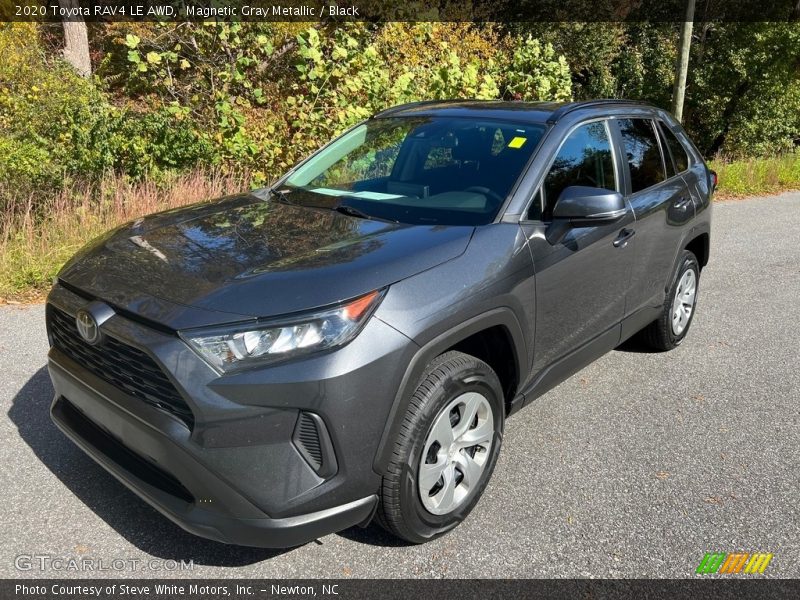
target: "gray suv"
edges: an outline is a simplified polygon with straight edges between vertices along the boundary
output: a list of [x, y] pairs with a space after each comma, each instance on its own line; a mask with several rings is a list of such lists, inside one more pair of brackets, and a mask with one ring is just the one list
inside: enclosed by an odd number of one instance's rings
[[89, 244], [63, 268], [48, 298], [49, 371], [56, 391], [51, 413], [59, 428], [101, 465], [159, 511], [193, 534], [232, 544], [284, 548], [373, 519], [408, 542], [424, 542], [450, 531], [470, 513], [487, 485], [500, 450], [505, 418], [636, 333], [655, 350], [671, 350], [684, 340], [696, 310], [699, 277], [709, 258], [710, 200], [717, 180], [678, 123], [666, 112], [643, 104], [605, 100], [578, 103], [426, 102], [391, 108], [350, 129], [265, 189], [161, 213], [121, 226]]

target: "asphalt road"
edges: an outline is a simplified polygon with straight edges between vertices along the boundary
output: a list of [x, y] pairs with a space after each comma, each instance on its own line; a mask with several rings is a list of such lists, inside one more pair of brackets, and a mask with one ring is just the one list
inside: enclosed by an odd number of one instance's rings
[[[165, 520], [87, 458], [50, 424], [47, 411], [52, 391], [44, 365], [47, 347], [42, 306], [0, 308], [0, 503], [0, 577], [121, 575], [113, 569], [93, 574], [50, 570], [17, 571], [16, 556], [36, 554], [67, 558], [142, 560], [129, 576], [256, 577], [690, 577], [706, 551], [763, 551], [775, 554], [765, 576], [800, 577], [800, 345], [797, 334], [800, 323], [800, 193], [778, 197], [718, 203], [715, 208], [711, 263], [702, 275], [699, 308], [686, 343], [671, 354], [650, 354], [631, 347], [605, 356], [509, 420], [501, 459], [486, 494], [468, 520], [448, 536], [424, 546], [400, 546], [378, 528], [352, 529], [285, 552], [231, 547], [195, 538]], [[181, 572], [142, 570], [149, 558], [193, 561], [194, 569]]]

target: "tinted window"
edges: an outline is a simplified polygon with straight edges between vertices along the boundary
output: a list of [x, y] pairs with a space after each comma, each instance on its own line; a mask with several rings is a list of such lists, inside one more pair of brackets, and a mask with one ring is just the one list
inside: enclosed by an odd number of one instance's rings
[[683, 146], [666, 124], [662, 123], [660, 128], [663, 134], [665, 140], [669, 148], [674, 162], [678, 172], [682, 172], [688, 169], [688, 156]]
[[492, 220], [526, 166], [544, 132], [543, 125], [470, 118], [409, 117], [371, 119], [324, 148], [295, 170], [286, 180], [284, 201], [320, 208], [334, 209], [349, 206], [370, 217], [411, 224], [472, 225], [486, 224]]
[[585, 186], [617, 190], [611, 147], [605, 122], [598, 121], [578, 127], [568, 136], [558, 153], [544, 183], [545, 217], [549, 218], [555, 203], [562, 191], [569, 186]]
[[667, 179], [659, 145], [651, 120], [639, 119], [620, 119], [619, 124], [623, 140], [624, 149], [630, 171], [632, 192], [635, 193]]

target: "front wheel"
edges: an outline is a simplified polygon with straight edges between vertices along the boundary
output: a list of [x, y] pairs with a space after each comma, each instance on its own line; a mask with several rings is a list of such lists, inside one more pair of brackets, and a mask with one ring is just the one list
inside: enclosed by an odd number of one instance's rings
[[495, 465], [501, 445], [504, 422], [504, 402], [501, 384], [493, 370], [484, 362], [472, 356], [458, 352], [447, 352], [432, 362], [413, 396], [395, 443], [391, 461], [382, 483], [378, 520], [388, 531], [412, 543], [422, 543], [442, 535], [459, 524], [471, 511], [484, 491]]
[[657, 350], [666, 351], [677, 347], [683, 340], [687, 334], [694, 316], [698, 295], [700, 271], [698, 262], [694, 254], [685, 249], [680, 257], [679, 266], [666, 296], [661, 316], [642, 331], [643, 338], [648, 345]]

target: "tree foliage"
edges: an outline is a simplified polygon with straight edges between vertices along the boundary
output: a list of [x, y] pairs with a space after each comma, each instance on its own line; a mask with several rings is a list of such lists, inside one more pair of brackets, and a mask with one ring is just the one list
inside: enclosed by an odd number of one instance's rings
[[705, 152], [710, 155], [721, 154], [735, 157], [764, 155], [791, 148], [800, 138], [800, 22], [781, 23], [723, 23], [703, 28], [691, 58], [687, 99], [687, 122]]
[[17, 190], [59, 187], [66, 176], [97, 177], [109, 171], [117, 171], [136, 177], [149, 173], [156, 175], [163, 169], [181, 169], [195, 163], [209, 151], [200, 138], [186, 129], [174, 126], [173, 116], [161, 108], [145, 111], [113, 103], [96, 82], [82, 78], [59, 58], [47, 55], [38, 35], [38, 28], [32, 24], [17, 24], [0, 27], [0, 130], [0, 183]]
[[[248, 170], [258, 183], [272, 179], [339, 132], [382, 108], [414, 100], [456, 98], [547, 100], [621, 96], [669, 106], [678, 35], [677, 23], [598, 23], [482, 24], [435, 22], [347, 23], [195, 23], [109, 23], [90, 28], [95, 77], [87, 81], [77, 76], [61, 59], [47, 29], [33, 24], [5, 24], [0, 31], [0, 183], [58, 186], [65, 176], [92, 178], [113, 170], [137, 179], [208, 162], [228, 171]], [[800, 24], [794, 23], [697, 23], [692, 51], [685, 114], [689, 132], [707, 155], [749, 156], [786, 150], [800, 137]]]
[[569, 67], [565, 57], [557, 55], [552, 44], [548, 43], [542, 45], [540, 41], [528, 36], [520, 40], [514, 50], [507, 71], [506, 91], [508, 95], [517, 100], [569, 100], [571, 95], [571, 84]]
[[377, 111], [396, 104], [423, 99], [512, 97], [528, 99], [565, 99], [571, 95], [568, 63], [549, 46], [527, 37], [514, 45], [496, 24], [477, 26], [467, 23], [343, 23], [335, 27], [282, 23], [210, 23], [156, 24], [117, 24], [108, 27], [97, 41], [105, 53], [98, 73], [116, 103], [132, 102], [148, 111], [167, 111], [178, 125], [215, 149], [208, 158], [215, 163], [253, 170], [257, 182], [273, 178], [336, 134]]
[[[734, 22], [696, 23], [690, 60], [685, 112], [685, 125], [702, 151], [709, 156], [721, 155], [732, 157], [766, 155], [792, 148], [800, 137], [800, 48], [798, 42], [800, 22], [779, 23], [738, 23]], [[573, 93], [576, 98], [615, 97], [647, 101], [666, 108], [670, 106], [679, 32], [678, 23], [536, 23], [515, 27], [517, 33], [527, 33], [553, 45], [556, 51], [567, 58], [572, 76]]]

